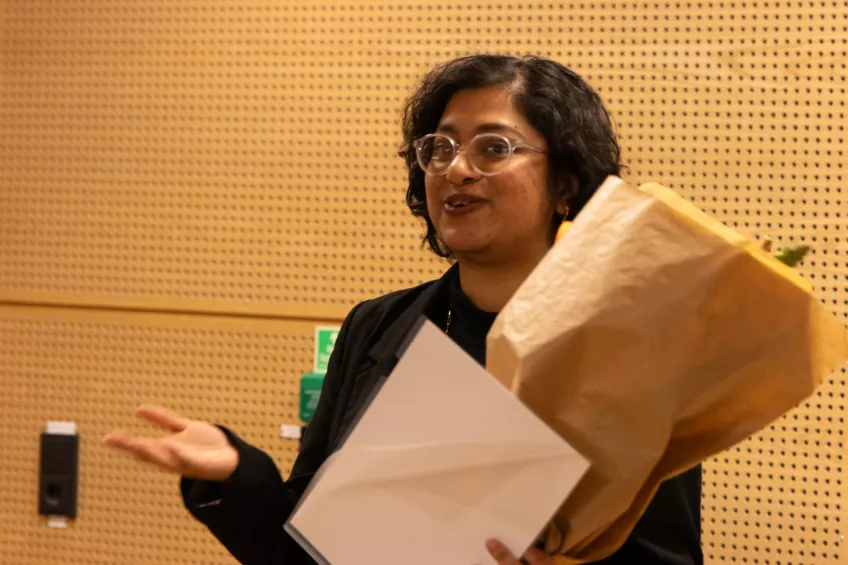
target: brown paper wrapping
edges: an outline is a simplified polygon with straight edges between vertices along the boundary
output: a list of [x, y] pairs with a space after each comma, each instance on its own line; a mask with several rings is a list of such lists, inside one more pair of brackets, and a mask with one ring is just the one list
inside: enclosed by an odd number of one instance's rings
[[758, 432], [808, 397], [828, 374], [848, 360], [846, 329], [811, 293], [811, 287], [797, 273], [748, 240], [663, 187], [653, 184], [636, 188], [611, 176], [500, 313], [489, 335], [487, 366], [493, 375], [592, 462], [590, 470], [554, 518], [548, 542], [562, 545], [567, 562], [595, 561], [614, 553], [626, 540], [660, 483]]

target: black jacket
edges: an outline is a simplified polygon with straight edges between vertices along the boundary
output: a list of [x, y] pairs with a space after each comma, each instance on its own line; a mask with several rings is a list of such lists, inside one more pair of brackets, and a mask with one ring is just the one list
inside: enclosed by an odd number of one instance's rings
[[[301, 450], [288, 480], [284, 482], [270, 457], [224, 429], [240, 456], [238, 468], [228, 481], [217, 483], [182, 479], [181, 488], [186, 508], [205, 525], [243, 565], [313, 565], [313, 560], [283, 531], [283, 525], [313, 476], [327, 457], [339, 447], [381, 380], [391, 372], [398, 360], [398, 352], [421, 316], [426, 316], [438, 325], [443, 325], [447, 312], [447, 288], [456, 271], [455, 267], [439, 280], [362, 303], [353, 309], [343, 323], [330, 360], [318, 406], [301, 443]], [[651, 506], [624, 547], [603, 564], [700, 565], [703, 561], [700, 548], [700, 469], [696, 469], [663, 485]]]

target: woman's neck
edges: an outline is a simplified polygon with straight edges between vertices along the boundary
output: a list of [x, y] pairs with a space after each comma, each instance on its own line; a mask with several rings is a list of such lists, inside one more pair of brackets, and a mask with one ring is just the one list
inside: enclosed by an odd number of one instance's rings
[[527, 257], [526, 260], [504, 264], [475, 262], [471, 260], [459, 260], [460, 283], [462, 290], [476, 307], [485, 311], [495, 313], [501, 310], [537, 265], [541, 257]]

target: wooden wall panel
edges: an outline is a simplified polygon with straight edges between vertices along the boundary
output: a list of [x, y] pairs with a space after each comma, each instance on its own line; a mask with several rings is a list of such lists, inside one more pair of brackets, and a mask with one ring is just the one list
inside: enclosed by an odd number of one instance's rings
[[[189, 417], [210, 420], [228, 426], [272, 455], [286, 474], [297, 452], [297, 441], [280, 438], [280, 424], [298, 424], [297, 384], [301, 374], [311, 369], [314, 326], [308, 322], [112, 311], [48, 307], [0, 306], [0, 373], [2, 377], [0, 475], [4, 503], [0, 512], [0, 564], [180, 563], [199, 564], [231, 562], [226, 553], [181, 506], [177, 479], [102, 446], [100, 439], [118, 425], [136, 433], [157, 435], [162, 432], [132, 419], [138, 404], [149, 402], [167, 405]], [[37, 514], [38, 441], [48, 419], [76, 421], [81, 441], [79, 517], [67, 530], [49, 529]]]

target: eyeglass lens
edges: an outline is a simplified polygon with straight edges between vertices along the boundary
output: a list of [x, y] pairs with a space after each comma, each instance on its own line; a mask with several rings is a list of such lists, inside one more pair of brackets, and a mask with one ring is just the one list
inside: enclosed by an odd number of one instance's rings
[[[511, 157], [511, 149], [508, 139], [496, 134], [483, 134], [474, 138], [469, 146], [464, 150], [471, 166], [483, 174], [491, 174], [499, 172], [505, 167]], [[419, 146], [417, 150], [419, 163], [423, 169], [432, 174], [443, 174], [453, 162], [457, 154], [456, 146], [449, 137], [438, 134], [425, 139]]]

